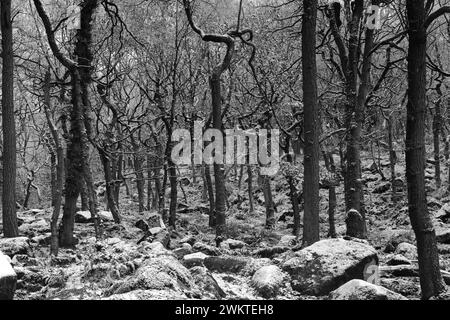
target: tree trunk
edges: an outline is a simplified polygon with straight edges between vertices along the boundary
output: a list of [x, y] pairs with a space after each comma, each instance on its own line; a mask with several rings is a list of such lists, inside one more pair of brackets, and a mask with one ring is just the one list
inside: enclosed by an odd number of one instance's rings
[[304, 13], [302, 24], [302, 65], [304, 114], [305, 136], [304, 163], [304, 193], [303, 245], [307, 246], [319, 241], [319, 155], [318, 122], [319, 122], [317, 100], [317, 79], [316, 56], [316, 30], [317, 8], [317, 0], [303, 0]]
[[121, 216], [118, 208], [116, 203], [114, 199], [114, 185], [113, 176], [111, 170], [111, 162], [105, 150], [99, 150], [101, 160], [103, 165], [104, 171], [106, 191], [107, 205], [113, 216], [115, 223], [120, 224], [121, 222]]
[[216, 226], [215, 204], [214, 192], [213, 187], [211, 176], [210, 168], [209, 165], [205, 164], [205, 177], [208, 195], [209, 203], [209, 226], [213, 228], [214, 227]]
[[[214, 164], [215, 190], [215, 206], [216, 228], [216, 240], [219, 244], [224, 238], [226, 225], [225, 211], [226, 193], [225, 184], [224, 165], [216, 162]], [[220, 73], [213, 72], [212, 76], [210, 78], [210, 83], [212, 99], [212, 107], [213, 129], [222, 130], [222, 112], [221, 108], [222, 100], [221, 92]]]
[[136, 184], [138, 196], [139, 213], [141, 213], [145, 211], [145, 204], [144, 206], [145, 200], [145, 185], [142, 162], [142, 156], [138, 153], [140, 152], [139, 148], [137, 144], [133, 143], [134, 145], [134, 162], [133, 160], [135, 174], [136, 178]]
[[61, 139], [56, 126], [51, 116], [50, 110], [51, 108], [50, 85], [51, 75], [49, 70], [46, 74], [44, 84], [44, 110], [48, 125], [53, 139], [53, 143], [56, 148], [55, 179], [52, 194], [52, 201], [53, 211], [51, 221], [51, 238], [50, 251], [53, 256], [57, 256], [59, 247], [58, 240], [58, 220], [60, 215], [62, 199], [62, 194], [64, 182], [64, 150], [61, 141]]
[[266, 211], [266, 229], [273, 229], [275, 225], [275, 217], [274, 213], [275, 211], [272, 194], [271, 190], [270, 177], [263, 175], [259, 174], [258, 178], [260, 186], [263, 192], [264, 199]]
[[440, 154], [440, 148], [441, 126], [441, 104], [442, 92], [440, 88], [440, 84], [439, 83], [436, 90], [439, 96], [438, 100], [435, 105], [435, 112], [433, 120], [433, 137], [434, 155], [435, 177], [436, 189], [439, 189], [441, 185], [441, 177]]
[[396, 185], [395, 180], [396, 182], [396, 178], [395, 167], [397, 159], [396, 158], [396, 153], [393, 146], [393, 123], [394, 119], [391, 115], [388, 120], [388, 136], [389, 158], [390, 166], [391, 178], [391, 182], [392, 194], [391, 198], [394, 204], [397, 202]]
[[420, 280], [422, 298], [427, 299], [437, 295], [446, 289], [440, 271], [438, 254], [434, 227], [428, 210], [425, 187], [425, 145], [426, 85], [426, 49], [427, 37], [425, 25], [426, 13], [424, 0], [407, 0], [407, 17], [409, 26], [408, 33], [409, 37], [408, 58], [408, 93], [406, 139], [406, 172], [408, 191], [409, 214], [412, 226], [417, 240]]
[[11, 0], [2, 0], [0, 6], [0, 18], [2, 39], [1, 43], [2, 51], [2, 114], [3, 150], [3, 174], [2, 197], [2, 209], [3, 233], [5, 237], [16, 237], [19, 235], [16, 211], [16, 133], [14, 111], [14, 65], [13, 42], [13, 32], [11, 14]]

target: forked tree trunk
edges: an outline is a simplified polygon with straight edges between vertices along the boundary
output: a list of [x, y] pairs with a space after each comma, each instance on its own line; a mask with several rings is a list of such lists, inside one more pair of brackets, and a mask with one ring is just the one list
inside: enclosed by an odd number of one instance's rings
[[420, 280], [422, 298], [427, 299], [437, 295], [444, 291], [446, 287], [444, 283], [440, 272], [438, 250], [437, 250], [435, 230], [428, 210], [425, 187], [425, 137], [426, 93], [426, 52], [427, 36], [425, 24], [426, 12], [424, 0], [407, 0], [407, 17], [409, 26], [408, 33], [409, 37], [408, 58], [408, 93], [406, 139], [406, 173], [408, 193], [409, 214], [412, 226], [417, 240]]

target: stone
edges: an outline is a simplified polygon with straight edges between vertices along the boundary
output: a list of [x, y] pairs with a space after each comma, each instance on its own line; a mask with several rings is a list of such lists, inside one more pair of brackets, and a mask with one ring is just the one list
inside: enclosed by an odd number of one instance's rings
[[186, 255], [183, 258], [183, 264], [188, 268], [190, 268], [196, 266], [203, 266], [205, 259], [209, 256], [201, 252], [196, 252], [198, 253], [194, 253]]
[[170, 289], [176, 292], [181, 293], [191, 288], [195, 285], [193, 281], [192, 276], [187, 268], [182, 265], [175, 257], [169, 256], [159, 256], [145, 261], [134, 274], [124, 280], [113, 285], [112, 293], [119, 294], [137, 290], [166, 290]]
[[436, 238], [437, 242], [443, 243], [446, 244], [450, 244], [450, 228], [445, 228], [439, 227], [441, 228], [436, 228]]
[[31, 242], [37, 243], [38, 245], [45, 246], [49, 246], [51, 243], [51, 233], [45, 233], [31, 238]]
[[17, 237], [15, 238], [4, 238], [0, 239], [0, 251], [4, 254], [9, 256], [12, 258], [14, 255], [19, 254], [30, 254], [30, 248], [29, 241], [27, 237]]
[[397, 255], [393, 255], [386, 263], [388, 266], [403, 265], [410, 265], [411, 263], [411, 261], [409, 260], [404, 256], [400, 254], [395, 254]]
[[438, 220], [439, 219], [444, 222], [447, 222], [448, 219], [450, 219], [450, 203], [446, 203], [439, 209], [435, 216]]
[[417, 260], [418, 258], [417, 248], [416, 246], [409, 243], [403, 242], [396, 247], [395, 254], [401, 255], [410, 260]]
[[377, 194], [381, 194], [386, 192], [390, 190], [391, 186], [391, 183], [389, 182], [382, 184], [378, 186], [374, 189], [372, 193]]
[[272, 258], [276, 255], [281, 254], [285, 252], [290, 250], [290, 248], [286, 246], [275, 246], [273, 247], [268, 247], [259, 249], [253, 252], [254, 255], [264, 258]]
[[200, 242], [196, 242], [193, 246], [193, 250], [198, 252], [202, 252], [208, 255], [213, 256], [217, 256], [221, 254], [219, 248], [213, 246]]
[[173, 253], [179, 258], [182, 258], [187, 255], [192, 253], [192, 247], [191, 245], [187, 243], [183, 243], [181, 247], [174, 250], [173, 249]]
[[217, 281], [208, 269], [200, 266], [197, 266], [190, 269], [190, 271], [196, 284], [201, 290], [204, 298], [213, 299], [223, 299], [226, 295], [225, 291], [221, 288]]
[[265, 298], [272, 298], [276, 296], [280, 289], [283, 283], [285, 277], [281, 269], [274, 265], [269, 266], [265, 266], [256, 271], [251, 280], [251, 284], [259, 294]]
[[211, 256], [204, 259], [204, 265], [211, 271], [215, 271], [221, 273], [238, 273], [245, 268], [249, 260], [248, 258], [229, 256]]
[[147, 222], [142, 219], [141, 219], [139, 220], [135, 223], [135, 225], [136, 227], [145, 232], [149, 230], [149, 227]]
[[280, 241], [279, 241], [277, 246], [286, 247], [290, 246], [294, 246], [298, 244], [297, 241], [297, 237], [292, 235], [285, 235], [281, 237]]
[[99, 211], [98, 214], [99, 218], [103, 221], [114, 221], [114, 219], [112, 213], [109, 211]]
[[92, 217], [90, 211], [77, 211], [75, 215], [75, 222], [78, 223], [89, 223], [92, 221]]
[[165, 225], [163, 221], [162, 217], [159, 213], [155, 212], [151, 212], [151, 213], [146, 214], [146, 218], [149, 229], [159, 227], [165, 229]]
[[364, 279], [370, 277], [377, 270], [378, 258], [376, 250], [371, 246], [360, 242], [341, 239], [327, 239], [315, 243], [312, 245], [296, 252], [294, 256], [282, 264], [282, 269], [290, 274], [292, 279], [291, 284], [293, 289], [305, 294], [314, 295], [324, 295], [337, 288], [341, 285], [352, 279]]
[[399, 294], [377, 285], [358, 279], [354, 279], [341, 286], [337, 289], [330, 293], [329, 298], [331, 300], [408, 300], [407, 298]]
[[187, 243], [191, 245], [192, 247], [196, 241], [195, 237], [191, 236], [193, 235], [189, 235], [187, 236], [186, 236], [179, 241], [180, 244]]
[[0, 300], [12, 300], [16, 289], [17, 281], [17, 277], [16, 273], [12, 267], [10, 263], [9, 257], [0, 252]]
[[246, 244], [246, 243], [242, 241], [238, 240], [231, 239], [227, 239], [221, 243], [221, 246], [225, 247], [225, 248], [233, 250], [236, 249], [240, 249], [247, 245]]

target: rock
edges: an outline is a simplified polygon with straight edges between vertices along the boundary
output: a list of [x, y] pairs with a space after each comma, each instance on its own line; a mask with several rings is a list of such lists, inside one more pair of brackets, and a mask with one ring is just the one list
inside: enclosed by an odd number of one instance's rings
[[271, 298], [276, 296], [279, 290], [283, 283], [285, 277], [282, 271], [279, 267], [273, 265], [271, 266], [266, 266], [259, 269], [253, 276], [251, 280], [252, 285], [259, 294], [265, 298]]
[[441, 228], [436, 228], [436, 238], [437, 242], [443, 243], [446, 244], [450, 244], [450, 228], [445, 228], [439, 227]]
[[78, 223], [89, 223], [92, 221], [92, 217], [90, 211], [77, 211], [75, 215], [75, 222]]
[[147, 222], [142, 219], [138, 220], [135, 224], [135, 226], [145, 232], [149, 230], [149, 226], [148, 226]]
[[16, 289], [17, 281], [17, 276], [15, 272], [10, 263], [10, 259], [6, 256], [0, 252], [0, 300], [12, 300]]
[[404, 256], [400, 254], [397, 254], [393, 256], [385, 263], [389, 266], [402, 265], [410, 265], [411, 263], [411, 261], [409, 260]]
[[377, 194], [381, 194], [386, 192], [390, 190], [391, 186], [391, 183], [389, 182], [382, 184], [378, 186], [374, 189], [372, 193]]
[[156, 212], [146, 213], [146, 218], [149, 229], [159, 227], [165, 229], [165, 225], [163, 221], [162, 216], [158, 213]]
[[403, 242], [397, 246], [397, 247], [395, 251], [396, 254], [401, 255], [405, 257], [410, 260], [417, 260], [418, 257], [417, 248], [416, 246], [409, 243]]
[[34, 237], [36, 233], [50, 232], [50, 223], [48, 222], [44, 219], [36, 219], [38, 220], [34, 220], [27, 222], [26, 222], [19, 227], [19, 231], [20, 233], [30, 237]]
[[420, 285], [418, 277], [398, 277], [394, 278], [380, 278], [380, 285], [390, 290], [407, 297], [410, 296], [416, 296], [414, 297], [420, 296]]
[[150, 234], [154, 236], [162, 232], [163, 232], [164, 229], [160, 227], [153, 227], [155, 228], [151, 228], [148, 230]]
[[182, 258], [187, 255], [192, 253], [192, 247], [191, 245], [187, 243], [183, 243], [182, 247], [178, 248], [174, 250], [173, 249], [173, 253], [179, 258]]
[[190, 271], [197, 286], [201, 289], [203, 296], [202, 298], [215, 299], [220, 299], [225, 298], [226, 294], [220, 286], [214, 277], [208, 269], [204, 267], [197, 266], [190, 269]]
[[103, 221], [114, 221], [114, 219], [112, 213], [109, 211], [99, 211], [98, 214], [99, 218]]
[[209, 256], [201, 252], [196, 252], [198, 253], [194, 253], [186, 255], [183, 258], [183, 264], [188, 268], [190, 268], [196, 266], [203, 266], [205, 259]]
[[208, 255], [213, 256], [217, 256], [221, 254], [220, 250], [216, 247], [200, 242], [196, 242], [193, 246], [193, 250], [195, 251], [202, 252]]
[[383, 231], [381, 235], [382, 236], [384, 236], [388, 238], [384, 252], [386, 253], [390, 253], [394, 252], [397, 247], [400, 243], [405, 242], [412, 244], [416, 243], [415, 242], [415, 235], [413, 231], [409, 229], [388, 229], [390, 230]]
[[337, 289], [330, 293], [329, 300], [408, 300], [407, 298], [399, 294], [377, 285], [375, 285], [359, 279], [354, 279], [341, 286]]
[[450, 203], [446, 203], [439, 209], [435, 216], [438, 220], [439, 219], [444, 222], [448, 222], [447, 221], [450, 217]]
[[258, 258], [254, 259], [250, 259], [244, 268], [241, 273], [246, 276], [250, 277], [254, 275], [255, 272], [263, 267], [273, 265], [273, 261], [268, 258]]
[[277, 246], [283, 247], [294, 246], [298, 244], [297, 241], [297, 237], [292, 235], [285, 235], [283, 236], [282, 236]]
[[191, 236], [193, 235], [189, 235], [183, 238], [179, 241], [180, 244], [187, 243], [191, 245], [192, 247], [196, 241], [195, 237]]
[[364, 219], [360, 213], [356, 210], [352, 209], [347, 212], [345, 220], [346, 226], [347, 227], [346, 234], [348, 236], [356, 238], [363, 238], [364, 236], [362, 233], [361, 228], [360, 226], [364, 223]]
[[208, 257], [204, 259], [204, 264], [210, 271], [214, 271], [222, 273], [238, 273], [245, 268], [248, 262], [248, 258], [244, 258], [231, 256], [211, 256], [213, 257]]
[[221, 245], [228, 249], [234, 250], [235, 249], [240, 249], [247, 245], [246, 244], [246, 243], [242, 241], [231, 239], [227, 239], [221, 243]]
[[194, 284], [192, 277], [188, 269], [181, 264], [176, 258], [169, 256], [161, 256], [146, 260], [142, 266], [138, 268], [135, 274], [120, 282], [113, 285], [113, 293], [116, 294], [124, 293], [136, 290], [165, 290], [170, 289], [176, 292], [181, 293], [192, 288]]
[[18, 254], [29, 254], [30, 252], [30, 247], [28, 241], [29, 241], [27, 237], [17, 237], [15, 238], [4, 238], [0, 239], [0, 251], [4, 254], [10, 256], [11, 258], [15, 255]]
[[349, 241], [342, 239], [327, 239], [318, 242], [295, 253], [295, 256], [282, 264], [282, 269], [290, 274], [292, 278], [291, 284], [292, 288], [302, 293], [313, 295], [325, 295], [351, 279], [364, 279], [370, 277], [374, 272], [373, 268], [377, 268], [378, 260], [377, 254], [375, 249], [369, 245], [355, 241]]
[[289, 219], [287, 218], [292, 218], [294, 216], [294, 212], [291, 210], [284, 210], [280, 215], [278, 219], [278, 221], [286, 222]]
[[259, 249], [252, 253], [255, 255], [258, 256], [265, 258], [273, 258], [275, 255], [283, 253], [290, 250], [290, 248], [286, 246], [277, 246], [273, 247], [270, 247]]
[[[166, 231], [161, 229], [161, 232], [158, 232], [155, 236], [154, 241], [159, 242], [166, 248], [169, 248], [170, 244], [170, 236], [169, 232]], [[151, 231], [152, 230], [157, 228], [153, 228], [149, 230]]]
[[32, 258], [27, 255], [17, 254], [12, 258], [11, 263], [15, 266], [38, 266], [38, 261], [36, 258]]
[[31, 241], [38, 244], [38, 245], [45, 246], [49, 246], [51, 243], [51, 233], [44, 233], [46, 234], [39, 235], [32, 238]]

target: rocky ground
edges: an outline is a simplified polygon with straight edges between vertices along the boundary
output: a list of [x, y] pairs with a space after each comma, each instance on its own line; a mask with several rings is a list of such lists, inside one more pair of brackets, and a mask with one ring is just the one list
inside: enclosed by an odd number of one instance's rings
[[[229, 199], [231, 206], [227, 214], [228, 238], [218, 249], [215, 245], [214, 231], [208, 227], [207, 203], [200, 200], [201, 184], [185, 186], [187, 205], [181, 192], [176, 232], [166, 228], [157, 214], [153, 212], [137, 213], [135, 200], [124, 196], [121, 205], [123, 224], [115, 225], [109, 212], [102, 212], [105, 232], [103, 241], [95, 241], [93, 225], [88, 212], [77, 213], [75, 234], [80, 241], [75, 249], [61, 249], [58, 258], [49, 259], [49, 249], [51, 208], [19, 212], [21, 238], [0, 239], [0, 249], [6, 257], [0, 255], [0, 285], [6, 287], [13, 281], [8, 276], [14, 272], [18, 276], [14, 299], [113, 299], [356, 299], [420, 299], [420, 291], [416, 250], [407, 212], [404, 192], [397, 204], [392, 203], [388, 183], [370, 168], [371, 162], [366, 162], [364, 172], [369, 239], [365, 240], [345, 239], [344, 206], [342, 196], [342, 186], [338, 188], [338, 206], [336, 210], [336, 225], [339, 239], [328, 239], [327, 190], [321, 190], [321, 241], [302, 250], [296, 238], [291, 236], [292, 216], [287, 184], [281, 175], [272, 182], [278, 220], [274, 230], [264, 230], [264, 212], [262, 191], [254, 190], [257, 205], [254, 213], [248, 214], [248, 202], [245, 198], [245, 189], [239, 193], [244, 196], [243, 201], [236, 201], [238, 190], [234, 189]], [[446, 220], [450, 215], [450, 198], [444, 187], [435, 191], [431, 166], [427, 171], [429, 208], [433, 215], [438, 236], [441, 267], [446, 283], [450, 284], [450, 225]], [[370, 283], [378, 276], [379, 286]], [[399, 176], [404, 175], [399, 167]]]

